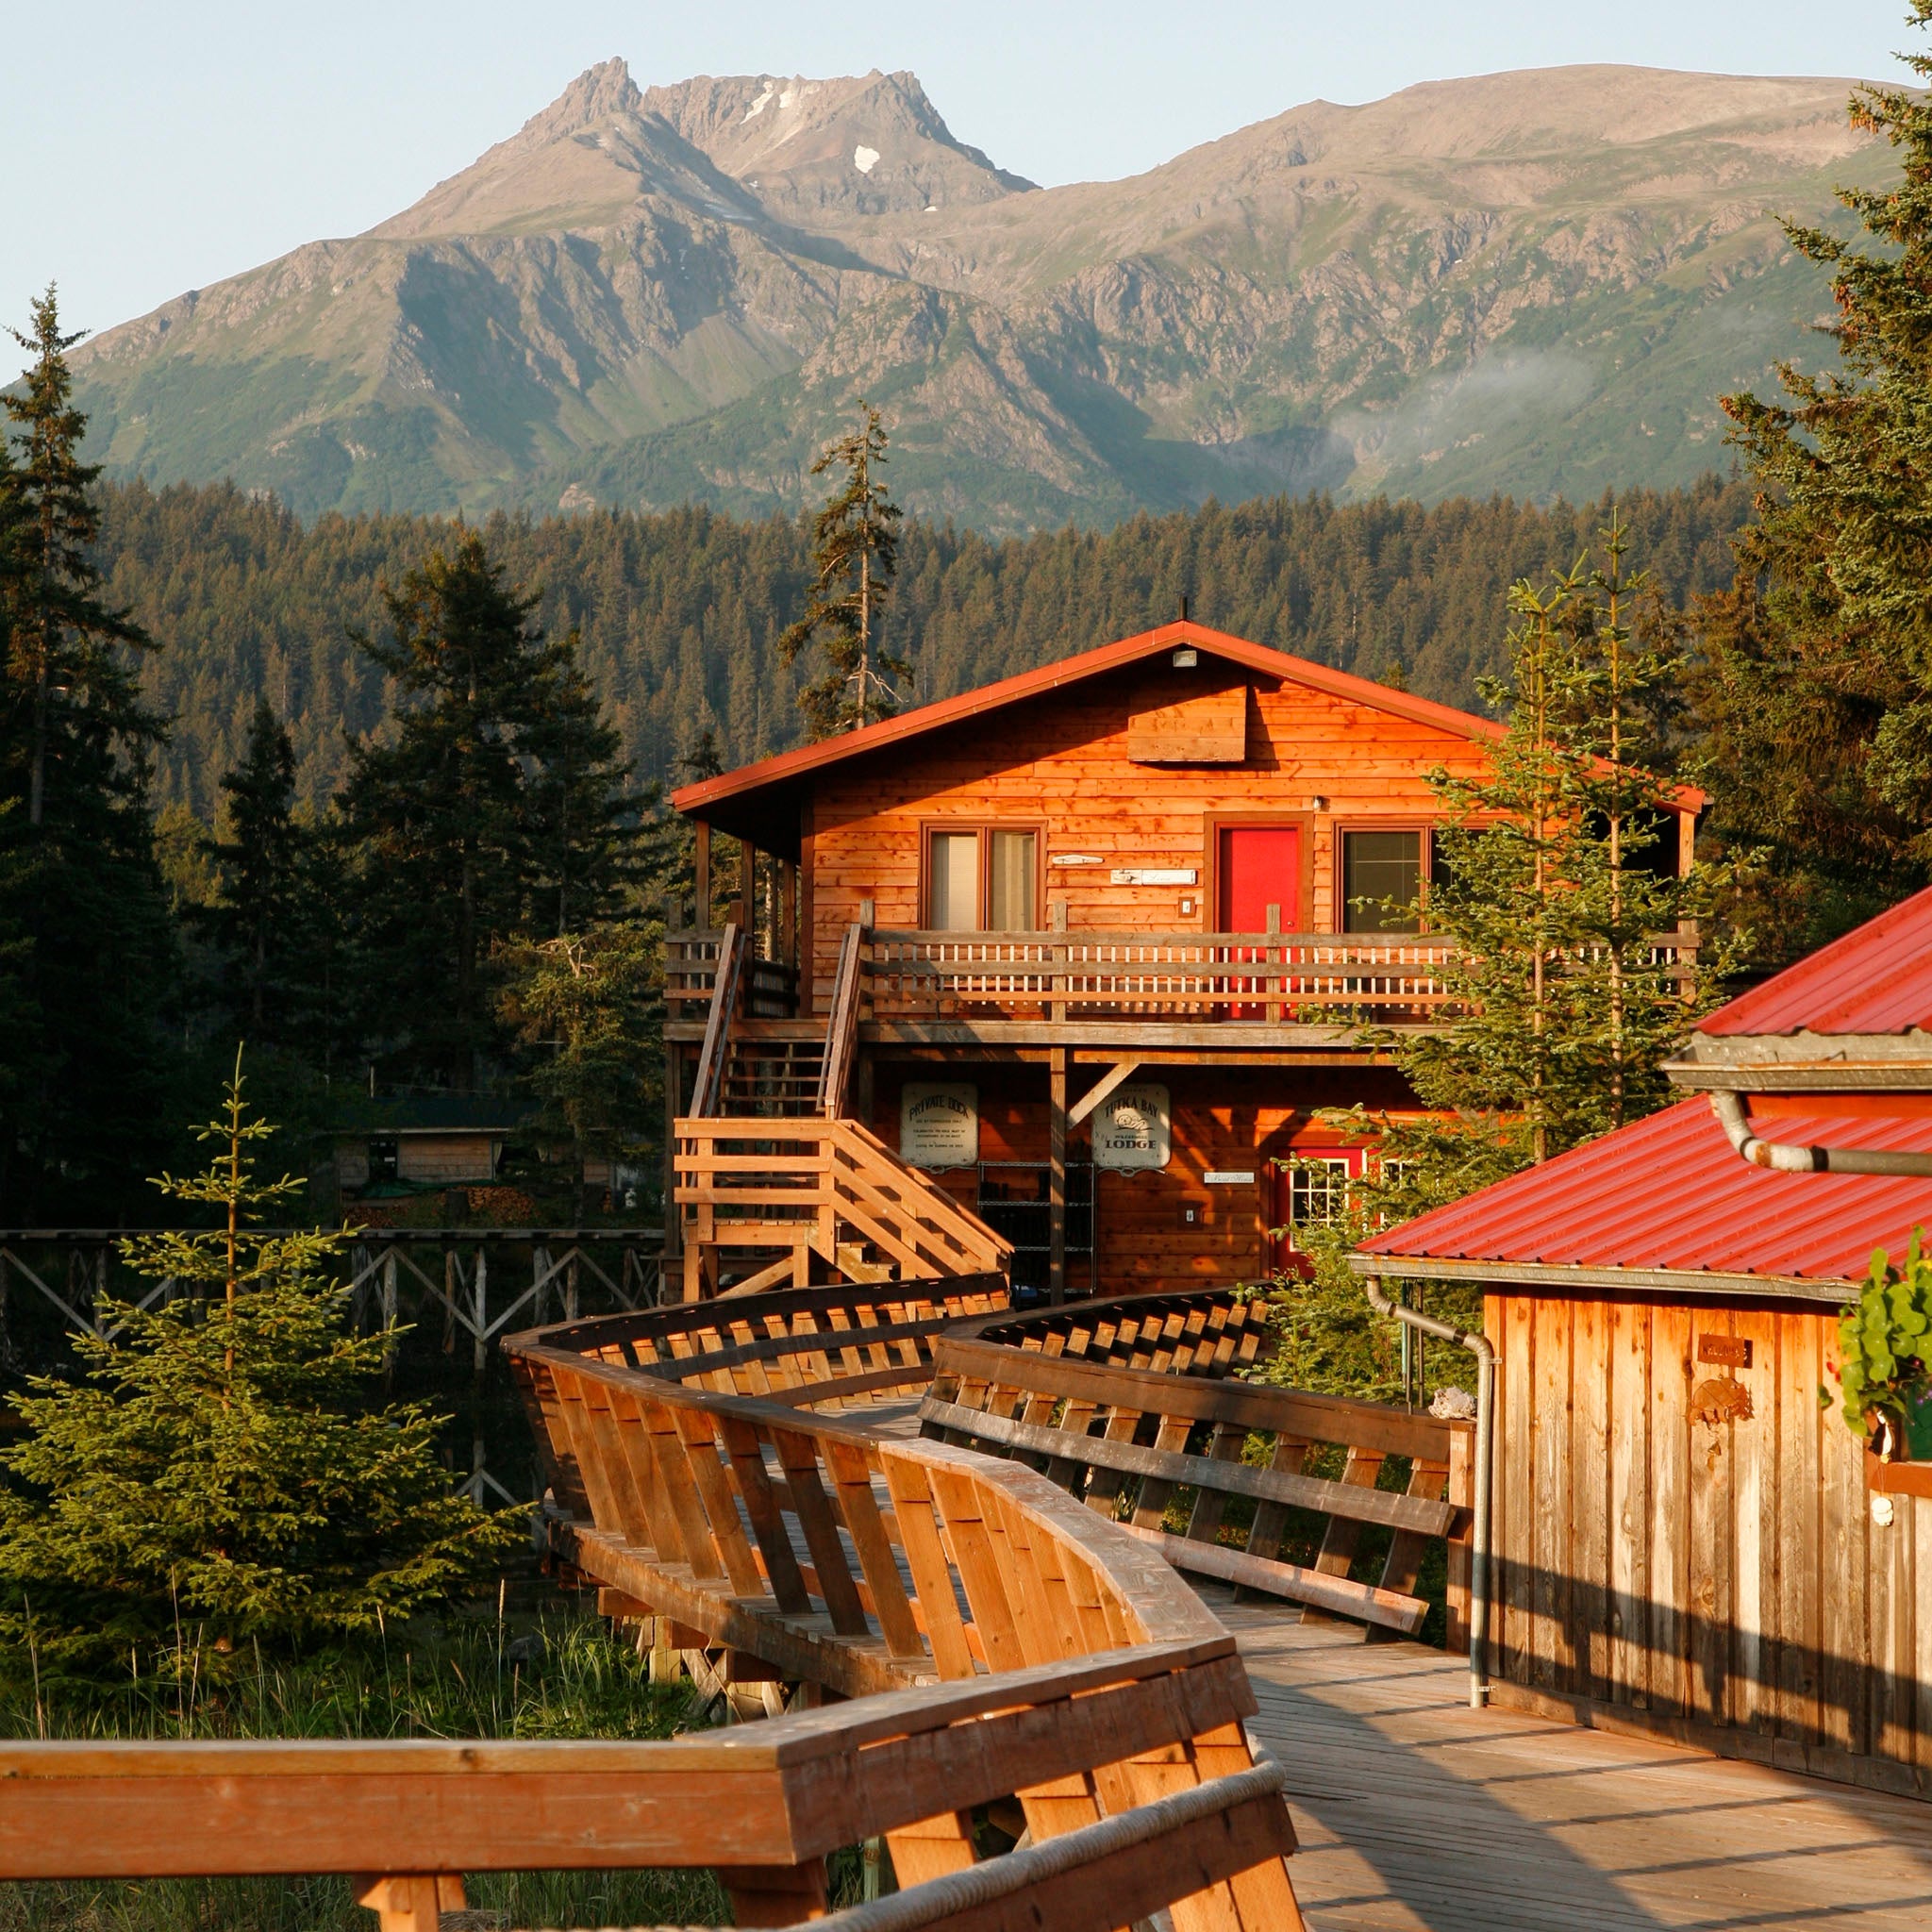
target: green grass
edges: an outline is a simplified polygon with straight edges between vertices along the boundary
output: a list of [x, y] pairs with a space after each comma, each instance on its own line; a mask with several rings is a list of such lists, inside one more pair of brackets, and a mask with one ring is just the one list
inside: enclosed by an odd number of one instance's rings
[[[185, 1636], [178, 1654], [131, 1661], [125, 1680], [37, 1682], [32, 1657], [10, 1657], [0, 1684], [0, 1731], [10, 1737], [174, 1739], [367, 1738], [661, 1739], [691, 1727], [697, 1714], [689, 1686], [650, 1683], [645, 1657], [609, 1636], [601, 1621], [551, 1600], [534, 1613], [510, 1614], [504, 1597], [469, 1614], [412, 1620], [368, 1645], [333, 1649], [297, 1659], [208, 1656]], [[0, 1932], [374, 1932], [374, 1916], [355, 1905], [344, 1878], [302, 1877], [0, 1885]], [[515, 1927], [725, 1924], [730, 1916], [723, 1890], [708, 1870], [660, 1872], [477, 1874], [470, 1883], [471, 1905]]]

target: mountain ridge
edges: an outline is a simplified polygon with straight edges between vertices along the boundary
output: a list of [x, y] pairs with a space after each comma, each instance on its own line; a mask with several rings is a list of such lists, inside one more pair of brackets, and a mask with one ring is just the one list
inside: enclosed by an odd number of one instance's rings
[[315, 242], [102, 334], [75, 354], [81, 398], [110, 475], [236, 481], [275, 491], [299, 510], [653, 508], [693, 499], [743, 514], [797, 508], [811, 499], [810, 458], [865, 392], [893, 422], [895, 482], [909, 506], [999, 533], [1281, 489], [1443, 495], [1500, 488], [1529, 498], [1686, 480], [1722, 459], [1721, 389], [1765, 382], [1775, 358], [1819, 352], [1806, 326], [1826, 305], [1822, 278], [1795, 257], [1767, 209], [1829, 221], [1835, 181], [1881, 179], [1890, 157], [1844, 120], [1851, 81], [1585, 67], [1431, 82], [1360, 107], [1307, 102], [1122, 181], [1038, 188], [956, 138], [914, 75], [702, 76], [642, 90], [617, 58], [590, 69], [508, 139], [364, 235]]

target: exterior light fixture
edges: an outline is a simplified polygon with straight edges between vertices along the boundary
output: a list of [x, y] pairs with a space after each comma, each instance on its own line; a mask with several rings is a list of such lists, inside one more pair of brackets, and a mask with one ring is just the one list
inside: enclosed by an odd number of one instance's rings
[[1192, 647], [1183, 647], [1174, 651], [1172, 658], [1173, 666], [1177, 669], [1191, 669], [1196, 667], [1198, 662], [1198, 652]]

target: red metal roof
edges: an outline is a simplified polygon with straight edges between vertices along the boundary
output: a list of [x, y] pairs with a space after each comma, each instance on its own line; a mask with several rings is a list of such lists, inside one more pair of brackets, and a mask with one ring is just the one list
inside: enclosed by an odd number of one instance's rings
[[1893, 1034], [1932, 1026], [1932, 888], [1927, 888], [1816, 952], [1707, 1016], [1696, 1029], [1710, 1036], [1779, 1035], [1807, 1031], [1831, 1036]]
[[[1123, 667], [1167, 649], [1188, 644], [1256, 671], [1293, 681], [1470, 739], [1501, 740], [1505, 727], [1494, 722], [1185, 620], [1176, 622], [731, 771], [675, 791], [671, 803], [681, 812], [703, 814], [706, 807], [797, 777], [834, 763], [908, 740], [1085, 678]], [[1703, 793], [1688, 794], [1692, 805], [1702, 805]]]
[[[1757, 1276], [1783, 1283], [1818, 1282], [1836, 1299], [1836, 1285], [1863, 1276], [1874, 1246], [1902, 1254], [1914, 1224], [1932, 1225], [1932, 1179], [1774, 1173], [1750, 1165], [1735, 1155], [1705, 1097], [1686, 1101], [1364, 1242], [1366, 1255], [1498, 1264], [1504, 1279], [1510, 1266], [1666, 1272], [1676, 1275]], [[1932, 1152], [1932, 1096], [1755, 1096], [1748, 1106], [1762, 1136], [1787, 1142]]]

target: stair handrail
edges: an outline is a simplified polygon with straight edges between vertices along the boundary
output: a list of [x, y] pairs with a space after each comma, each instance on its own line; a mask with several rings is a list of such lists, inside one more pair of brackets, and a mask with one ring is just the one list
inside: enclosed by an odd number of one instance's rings
[[848, 1119], [836, 1123], [840, 1139], [855, 1167], [869, 1166], [917, 1201], [920, 1215], [932, 1229], [972, 1258], [976, 1266], [964, 1272], [1005, 1272], [1010, 1265], [1014, 1245], [970, 1209], [966, 1208], [925, 1173], [910, 1164], [858, 1121]]
[[829, 1120], [840, 1118], [844, 1112], [856, 1049], [863, 974], [862, 953], [863, 928], [857, 921], [848, 926], [842, 938], [831, 1002], [816, 1106], [820, 1117]]
[[711, 1117], [718, 1113], [731, 1025], [737, 1011], [741, 990], [746, 948], [744, 929], [734, 922], [726, 922], [721, 932], [709, 1009], [695, 1078], [691, 1110], [693, 1116]]

